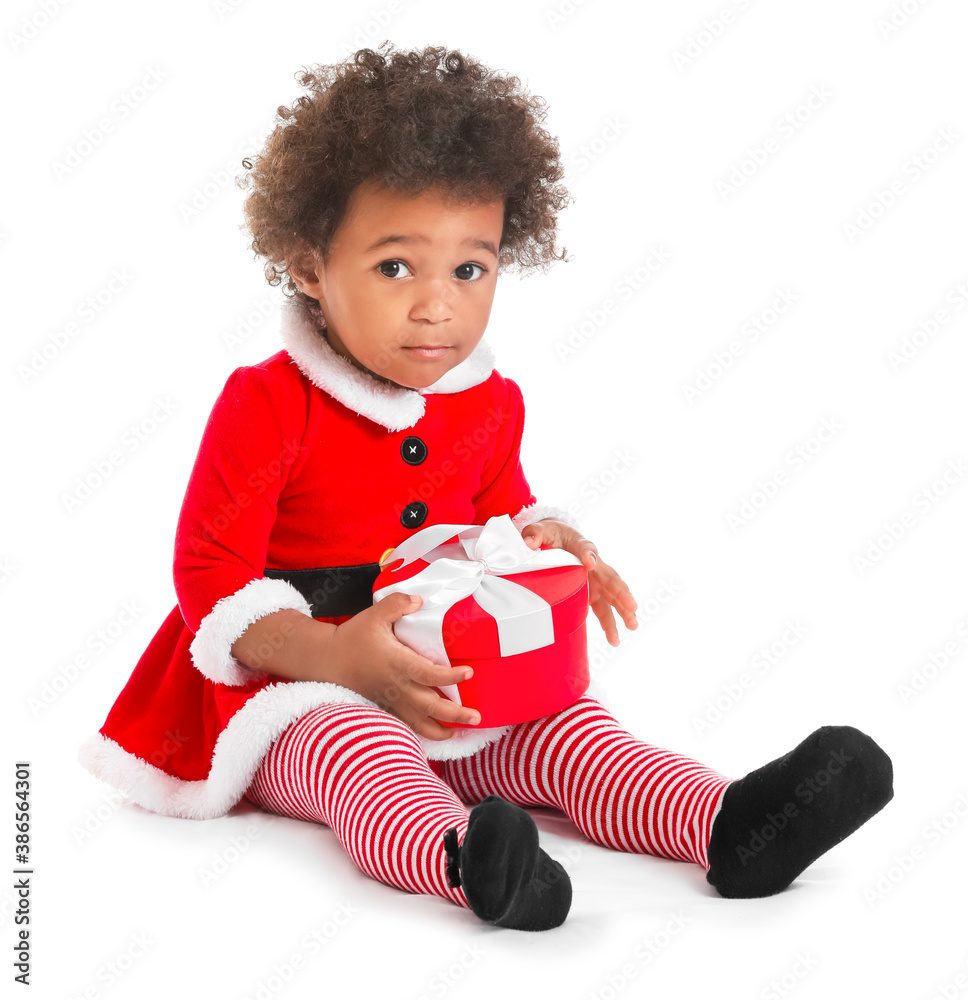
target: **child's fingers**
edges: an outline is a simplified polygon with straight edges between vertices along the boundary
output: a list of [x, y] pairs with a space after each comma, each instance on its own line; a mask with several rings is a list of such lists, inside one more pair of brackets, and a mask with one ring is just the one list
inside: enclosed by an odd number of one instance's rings
[[430, 688], [407, 681], [386, 686], [374, 700], [385, 709], [398, 717], [420, 735], [435, 739], [446, 739], [453, 735], [453, 730], [439, 724], [440, 721], [472, 726], [480, 723], [480, 716], [477, 711], [461, 706]]
[[401, 697], [391, 711], [409, 725], [418, 735], [437, 740], [444, 740], [453, 736], [455, 730], [439, 724], [442, 721], [472, 726], [481, 720], [478, 712], [463, 707], [427, 688], [412, 686], [409, 692], [410, 698]]
[[411, 650], [407, 650], [406, 672], [409, 678], [411, 702], [424, 717], [467, 725], [477, 725], [481, 717], [476, 710], [468, 709], [441, 695], [433, 689], [458, 684], [474, 672], [468, 665], [445, 665], [437, 664]]
[[450, 665], [438, 664], [401, 644], [403, 650], [401, 667], [406, 674], [414, 683], [428, 687], [439, 687], [457, 684], [471, 676], [473, 672], [469, 665]]
[[475, 710], [459, 705], [448, 698], [439, 695], [435, 692], [431, 691], [428, 698], [424, 703], [424, 710], [427, 716], [432, 719], [466, 725], [477, 725], [480, 721], [480, 714]]
[[618, 642], [618, 634], [611, 608], [607, 601], [603, 597], [599, 596], [590, 602], [593, 610], [600, 622], [610, 645], [616, 645]]
[[442, 726], [429, 717], [417, 714], [413, 719], [402, 718], [417, 735], [434, 740], [445, 740], [452, 737], [455, 730]]
[[617, 609], [628, 629], [637, 627], [638, 621], [635, 615], [638, 605], [625, 582], [613, 568], [604, 563], [600, 563], [601, 572], [589, 581], [593, 591], [592, 604], [596, 598], [603, 599]]
[[[639, 623], [635, 613], [637, 604], [631, 594], [626, 591], [614, 600], [597, 588], [590, 599], [590, 604], [606, 633], [607, 639], [611, 645], [619, 645], [618, 631], [612, 611], [612, 604], [619, 613], [626, 628], [633, 630], [637, 628]], [[619, 601], [624, 605], [619, 607]]]
[[616, 595], [611, 595], [610, 602], [618, 612], [627, 628], [632, 629], [638, 627], [638, 620], [635, 613], [638, 605], [632, 596], [626, 589]]

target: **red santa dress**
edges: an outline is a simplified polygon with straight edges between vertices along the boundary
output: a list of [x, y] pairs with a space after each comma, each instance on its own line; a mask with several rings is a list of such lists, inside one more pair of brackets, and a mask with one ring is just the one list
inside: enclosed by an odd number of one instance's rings
[[[83, 766], [145, 808], [166, 815], [205, 819], [223, 815], [240, 800], [273, 742], [305, 713], [326, 703], [373, 703], [350, 689], [328, 682], [292, 681], [245, 667], [231, 655], [231, 646], [252, 622], [279, 609], [292, 609], [337, 625], [370, 605], [380, 558], [419, 528], [439, 523], [483, 525], [491, 517], [508, 513], [518, 528], [550, 515], [577, 526], [563, 509], [536, 504], [520, 464], [524, 409], [520, 387], [494, 370], [493, 352], [483, 338], [472, 354], [431, 386], [417, 390], [388, 385], [357, 369], [332, 349], [312, 314], [291, 300], [282, 307], [281, 332], [284, 349], [259, 364], [237, 368], [229, 376], [208, 418], [177, 522], [173, 571], [177, 602], [142, 655], [100, 729], [80, 750]], [[460, 729], [446, 742], [420, 738], [430, 762], [469, 756], [509, 729]]]

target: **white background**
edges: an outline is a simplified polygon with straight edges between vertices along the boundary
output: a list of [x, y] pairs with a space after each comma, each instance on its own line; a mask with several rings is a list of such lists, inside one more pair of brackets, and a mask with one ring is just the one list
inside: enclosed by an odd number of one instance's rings
[[[7, 689], [3, 740], [8, 808], [0, 811], [2, 861], [12, 869], [14, 760], [32, 761], [35, 997], [488, 996], [549, 991], [559, 997], [929, 997], [968, 994], [968, 952], [954, 908], [966, 891], [965, 661], [968, 638], [965, 344], [968, 110], [967, 9], [955, 0], [782, 3], [451, 3], [417, 0], [361, 5], [261, 1], [138, 3], [9, 3], [3, 13], [4, 196], [1, 211], [5, 532], [0, 547]], [[210, 822], [166, 819], [117, 801], [75, 762], [175, 599], [170, 570], [175, 521], [205, 419], [229, 372], [278, 351], [277, 301], [240, 232], [242, 195], [229, 178], [299, 89], [294, 73], [387, 37], [400, 47], [446, 44], [520, 78], [549, 102], [548, 126], [559, 138], [574, 201], [559, 221], [571, 259], [544, 275], [502, 278], [487, 335], [501, 372], [521, 384], [527, 406], [523, 464], [538, 501], [568, 507], [640, 601], [640, 625], [613, 650], [591, 616], [589, 653], [621, 721], [637, 734], [739, 778], [825, 724], [855, 724], [894, 758], [896, 798], [775, 898], [722, 900], [696, 866], [604, 850], [586, 841], [563, 815], [534, 809], [544, 847], [567, 864], [575, 902], [563, 927], [537, 936], [488, 926], [443, 900], [397, 892], [358, 873], [329, 830], [244, 809]], [[790, 621], [807, 631], [764, 673], [751, 666], [760, 649], [781, 641]], [[117, 449], [124, 458], [79, 504], [64, 501]], [[0, 887], [5, 977], [12, 977], [12, 891]], [[669, 257], [633, 294], [621, 290], [655, 248]], [[313, 955], [305, 941], [343, 908], [346, 923]], [[106, 116], [114, 127], [95, 147], [82, 140]], [[683, 390], [705, 370], [712, 385], [690, 401]], [[794, 303], [781, 315], [763, 314], [782, 290]], [[769, 501], [758, 489], [780, 471], [787, 477]], [[734, 341], [744, 349], [725, 370], [714, 365]], [[218, 856], [233, 861], [215, 881], [202, 880]], [[678, 590], [671, 601], [648, 604], [666, 580]], [[921, 325], [941, 309], [946, 318], [929, 337]], [[83, 303], [100, 292], [103, 304], [90, 322]], [[107, 291], [114, 270], [128, 275], [119, 294]], [[89, 152], [58, 177], [70, 149]], [[747, 324], [760, 317], [767, 331], [754, 342]], [[101, 628], [112, 638], [100, 653], [91, 648]]]

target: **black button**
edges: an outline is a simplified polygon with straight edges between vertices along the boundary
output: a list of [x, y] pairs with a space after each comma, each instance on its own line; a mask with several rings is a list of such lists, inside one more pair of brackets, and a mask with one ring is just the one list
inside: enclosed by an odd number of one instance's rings
[[403, 442], [401, 446], [401, 454], [405, 462], [412, 465], [420, 465], [426, 458], [428, 453], [426, 444], [418, 437], [412, 436], [408, 436]]
[[411, 528], [417, 528], [421, 526], [426, 519], [428, 513], [428, 509], [427, 505], [421, 502], [414, 502], [407, 505], [403, 512], [400, 519], [404, 527]]

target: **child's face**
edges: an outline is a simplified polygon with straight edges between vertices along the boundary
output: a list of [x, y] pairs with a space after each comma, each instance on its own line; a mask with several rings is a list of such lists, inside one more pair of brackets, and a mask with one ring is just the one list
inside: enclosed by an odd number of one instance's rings
[[[334, 350], [359, 368], [396, 385], [415, 389], [428, 387], [469, 356], [481, 340], [487, 324], [496, 287], [498, 253], [504, 218], [503, 200], [461, 205], [429, 189], [417, 195], [394, 192], [370, 180], [353, 191], [346, 213], [331, 242], [329, 259], [311, 272], [291, 273], [298, 288], [319, 301], [327, 324], [327, 339]], [[444, 348], [427, 357], [413, 349], [423, 347]]]

